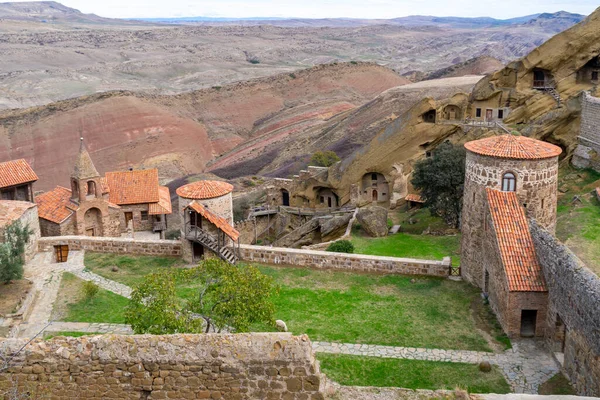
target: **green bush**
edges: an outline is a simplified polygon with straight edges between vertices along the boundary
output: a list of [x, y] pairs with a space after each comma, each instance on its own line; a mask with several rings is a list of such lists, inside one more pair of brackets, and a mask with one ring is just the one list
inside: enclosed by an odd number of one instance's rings
[[17, 280], [22, 278], [23, 274], [23, 266], [25, 262], [24, 256], [25, 252], [25, 247], [29, 240], [30, 235], [34, 232], [27, 226], [22, 226], [21, 222], [18, 220], [6, 226], [4, 233], [4, 238], [0, 237], [0, 252], [0, 282], [8, 283], [12, 280]]
[[176, 240], [180, 239], [181, 235], [181, 231], [179, 230], [170, 230], [165, 234], [165, 238], [168, 240]]
[[354, 246], [350, 241], [346, 240], [340, 240], [330, 244], [327, 248], [326, 251], [330, 252], [347, 253], [353, 253], [354, 251]]
[[309, 165], [316, 166], [325, 167], [329, 167], [339, 161], [340, 159], [335, 152], [331, 151], [318, 151], [312, 155]]
[[89, 300], [93, 298], [98, 294], [99, 290], [99, 289], [98, 285], [93, 282], [89, 281], [85, 281], [82, 286], [82, 292], [86, 300]]

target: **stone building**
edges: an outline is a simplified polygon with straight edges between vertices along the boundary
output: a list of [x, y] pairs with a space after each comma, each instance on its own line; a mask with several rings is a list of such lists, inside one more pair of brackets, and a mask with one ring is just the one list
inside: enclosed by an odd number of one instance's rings
[[132, 231], [149, 231], [160, 232], [162, 238], [166, 229], [166, 215], [172, 213], [169, 189], [159, 185], [157, 169], [119, 172], [108, 172], [104, 178], [98, 173], [82, 140], [71, 178], [71, 189], [59, 186], [53, 190], [37, 196], [35, 200], [38, 205], [42, 236], [86, 235], [91, 236], [106, 236], [117, 237], [124, 233]]
[[581, 96], [581, 118], [580, 131], [578, 137], [578, 145], [573, 155], [572, 162], [574, 166], [581, 168], [592, 168], [600, 172], [600, 98], [593, 97], [587, 92], [583, 92]]
[[20, 159], [0, 163], [0, 200], [14, 200], [32, 202], [34, 197], [33, 192], [33, 183], [38, 180], [38, 177], [26, 160]]
[[461, 275], [487, 293], [490, 303], [506, 332], [512, 336], [544, 335], [547, 292], [529, 232], [528, 219], [533, 218], [546, 230], [554, 232], [556, 221], [558, 164], [558, 157], [562, 150], [551, 144], [522, 136], [502, 135], [465, 143], [467, 151], [465, 184], [462, 217]]
[[30, 261], [37, 251], [37, 245], [40, 234], [40, 228], [38, 218], [38, 211], [35, 203], [24, 201], [0, 200], [0, 243], [5, 242], [5, 231], [8, 226], [20, 220], [22, 227], [27, 227], [32, 231], [25, 249], [25, 260]]
[[233, 227], [233, 209], [232, 196], [233, 186], [225, 182], [217, 181], [197, 181], [178, 188], [176, 192], [179, 197], [179, 205], [181, 220], [182, 253], [185, 260], [189, 262], [198, 261], [206, 257], [217, 256], [231, 263], [237, 262], [238, 257], [236, 248], [239, 244], [239, 232]]

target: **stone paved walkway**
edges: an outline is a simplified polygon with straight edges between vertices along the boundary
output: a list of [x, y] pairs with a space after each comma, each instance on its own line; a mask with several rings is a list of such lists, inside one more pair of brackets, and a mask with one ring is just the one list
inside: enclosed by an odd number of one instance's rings
[[550, 354], [545, 350], [541, 341], [533, 340], [514, 340], [513, 348], [502, 353], [494, 353], [458, 350], [429, 349], [358, 344], [350, 344], [319, 342], [313, 342], [313, 348], [315, 352], [402, 359], [448, 362], [459, 362], [476, 364], [482, 361], [486, 361], [498, 366], [510, 385], [514, 393], [537, 393], [538, 387], [547, 380], [559, 372], [560, 368]]
[[125, 324], [92, 323], [66, 322], [52, 322], [46, 330], [47, 333], [68, 332], [80, 332], [106, 334], [109, 333], [115, 334], [130, 335], [134, 333], [133, 332], [130, 326]]
[[31, 311], [24, 319], [19, 328], [17, 335], [24, 338], [31, 338], [45, 329], [53, 332], [60, 331], [109, 332], [115, 331], [130, 333], [130, 329], [127, 331], [110, 324], [87, 324], [73, 325], [71, 329], [56, 328], [61, 324], [68, 324], [63, 322], [54, 322], [50, 323], [53, 307], [58, 295], [62, 273], [70, 272], [82, 279], [95, 282], [99, 286], [122, 296], [129, 298], [131, 293], [130, 287], [102, 277], [85, 269], [83, 251], [70, 251], [67, 262], [60, 263], [53, 262], [53, 253], [39, 253], [24, 267], [24, 277], [32, 281], [37, 292]]
[[103, 277], [85, 269], [83, 265], [82, 265], [80, 270], [72, 271], [76, 276], [82, 279], [87, 281], [91, 281], [95, 283], [100, 287], [107, 290], [127, 298], [130, 298], [132, 290], [129, 286], [107, 279]]

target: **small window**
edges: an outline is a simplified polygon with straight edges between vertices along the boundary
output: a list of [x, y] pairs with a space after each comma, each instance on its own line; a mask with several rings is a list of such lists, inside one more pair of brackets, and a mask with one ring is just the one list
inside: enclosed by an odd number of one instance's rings
[[500, 109], [498, 111], [498, 119], [503, 119], [504, 115], [504, 110]]
[[432, 152], [430, 151], [426, 151], [426, 157], [428, 158], [432, 156]]
[[598, 81], [599, 77], [599, 72], [597, 71], [592, 71], [591, 78], [592, 81]]
[[523, 203], [523, 206], [526, 210], [527, 206], [527, 203]]
[[503, 175], [502, 186], [502, 191], [509, 192], [509, 191], [513, 192], [516, 191], [516, 178], [514, 174], [510, 172], [508, 172]]
[[148, 221], [148, 211], [141, 211], [141, 220], [144, 221]]
[[387, 194], [386, 193], [382, 193], [382, 196], [386, 196]]
[[481, 108], [477, 108], [476, 111], [476, 117], [479, 118], [482, 116], [482, 110]]
[[378, 180], [377, 173], [373, 173], [371, 174], [371, 178], [373, 181], [377, 181]]
[[325, 200], [324, 196], [320, 196], [320, 202], [323, 203], [325, 202]]
[[545, 199], [542, 199], [541, 202], [541, 208], [544, 209], [545, 205]]
[[473, 191], [472, 201], [475, 202], [476, 197], [476, 193], [474, 192]]

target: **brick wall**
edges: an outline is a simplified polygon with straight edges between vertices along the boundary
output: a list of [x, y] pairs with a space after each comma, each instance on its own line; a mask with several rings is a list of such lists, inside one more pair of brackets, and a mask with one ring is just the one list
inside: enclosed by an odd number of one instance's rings
[[599, 310], [600, 298], [600, 278], [591, 271], [565, 246], [552, 235], [533, 222], [530, 226], [538, 257], [542, 266], [549, 292], [546, 337], [547, 343], [553, 351], [564, 352], [564, 369], [580, 395], [593, 396], [600, 396], [600, 314]]
[[181, 256], [182, 252], [182, 246], [180, 241], [172, 240], [141, 240], [125, 238], [97, 237], [73, 236], [61, 236], [59, 237], [42, 237], [38, 242], [38, 247], [39, 251], [52, 251], [54, 245], [68, 245], [70, 250], [83, 250], [119, 254], [132, 254], [145, 255], [168, 256]]
[[349, 271], [391, 273], [413, 275], [448, 276], [451, 262], [450, 258], [439, 261], [374, 256], [353, 254], [336, 253], [321, 251], [246, 245], [240, 245], [241, 258], [243, 261], [275, 265], [282, 265], [301, 266], [324, 269], [331, 269]]
[[[47, 396], [57, 400], [80, 398], [149, 399], [255, 399], [264, 398], [278, 400], [312, 400], [323, 399], [321, 392], [321, 375], [312, 353], [311, 343], [306, 336], [296, 337], [286, 333], [267, 334], [223, 334], [148, 336], [123, 336], [111, 335], [75, 338], [55, 338], [49, 341], [36, 341], [29, 345], [9, 371], [17, 381], [21, 392], [39, 393], [41, 399]], [[0, 374], [0, 395], [13, 384], [8, 373]], [[11, 349], [17, 349], [22, 341], [8, 341]]]

